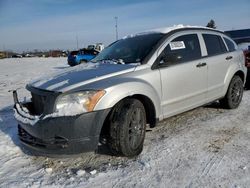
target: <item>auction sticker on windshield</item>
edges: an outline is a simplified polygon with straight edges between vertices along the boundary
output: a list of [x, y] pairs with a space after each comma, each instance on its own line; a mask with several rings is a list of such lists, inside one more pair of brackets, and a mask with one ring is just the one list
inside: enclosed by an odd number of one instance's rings
[[185, 49], [185, 45], [183, 41], [173, 41], [175, 42], [170, 42], [170, 49], [172, 50]]

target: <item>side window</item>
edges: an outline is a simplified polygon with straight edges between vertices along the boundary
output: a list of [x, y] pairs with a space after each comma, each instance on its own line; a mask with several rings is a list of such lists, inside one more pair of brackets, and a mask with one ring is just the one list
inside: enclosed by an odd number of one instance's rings
[[206, 45], [208, 55], [210, 56], [215, 55], [221, 54], [227, 51], [224, 43], [221, 37], [217, 35], [211, 34], [202, 34], [203, 37]]
[[229, 50], [229, 52], [235, 51], [236, 50], [235, 46], [233, 42], [227, 38], [223, 37], [226, 43]]
[[164, 59], [165, 60], [163, 61], [169, 65], [185, 62], [201, 58], [201, 51], [198, 36], [195, 34], [187, 34], [189, 35], [184, 35], [176, 38], [169, 43], [163, 51], [161, 55]]

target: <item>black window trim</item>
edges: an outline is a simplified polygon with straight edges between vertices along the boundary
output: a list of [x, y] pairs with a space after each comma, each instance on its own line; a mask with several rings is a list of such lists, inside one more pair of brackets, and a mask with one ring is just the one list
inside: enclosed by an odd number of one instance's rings
[[[182, 28], [171, 31], [168, 33], [164, 35], [166, 36], [162, 38], [158, 43], [152, 50], [144, 60], [142, 63], [143, 64], [147, 64], [147, 63], [152, 57], [155, 52], [165, 43], [168, 38], [177, 33], [185, 31], [194, 31], [198, 36], [198, 33], [203, 34], [201, 33], [208, 32], [213, 32], [215, 34], [220, 35], [218, 34], [224, 35], [226, 34], [222, 31], [218, 30], [212, 30], [208, 28], [203, 28], [203, 27], [201, 28]], [[159, 68], [158, 66], [159, 62], [158, 61], [158, 56], [157, 58], [151, 66], [151, 70], [157, 69]], [[201, 59], [206, 58], [208, 57], [206, 56], [202, 56]], [[200, 43], [202, 42], [199, 39]]]
[[[193, 32], [195, 33], [182, 33], [179, 35], [175, 37], [170, 41], [168, 42], [170, 42], [175, 39], [182, 36], [189, 35], [196, 35], [199, 43], [201, 56], [197, 58], [192, 59], [181, 63], [175, 63], [170, 65], [168, 64], [161, 65], [160, 63], [160, 59], [163, 51], [162, 51], [153, 64], [151, 68], [152, 70], [157, 69], [169, 67], [178, 66], [180, 65], [189, 63], [203, 58], [202, 54], [201, 41], [200, 43], [198, 32]], [[163, 50], [167, 47], [169, 43], [168, 43]]]
[[[230, 38], [226, 36], [222, 36], [222, 38], [227, 48], [228, 52], [232, 52], [236, 51], [237, 49], [235, 44], [234, 41]], [[234, 46], [234, 49], [235, 50], [231, 51], [230, 50], [226, 42], [226, 39], [230, 41], [230, 43], [231, 41]]]

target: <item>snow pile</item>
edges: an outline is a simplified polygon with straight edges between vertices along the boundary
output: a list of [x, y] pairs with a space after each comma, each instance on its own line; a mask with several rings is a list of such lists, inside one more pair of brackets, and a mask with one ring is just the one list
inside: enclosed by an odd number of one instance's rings
[[85, 175], [86, 171], [84, 170], [78, 170], [77, 173], [78, 178], [79, 177]]
[[35, 125], [39, 120], [40, 116], [34, 116], [30, 115], [29, 110], [26, 108], [22, 106], [22, 107], [18, 104], [16, 104], [16, 109], [14, 109], [14, 115], [17, 120], [25, 124]]
[[185, 28], [191, 27], [189, 26], [184, 26], [183, 24], [179, 24], [177, 25], [176, 25], [169, 27], [158, 28], [149, 30], [141, 33], [142, 34], [146, 34], [151, 32], [154, 33], [163, 33], [165, 34], [170, 32], [174, 30]]
[[112, 59], [108, 59], [106, 60], [102, 60], [98, 61], [98, 64], [125, 64], [122, 59], [116, 60], [114, 59], [110, 60]]
[[90, 171], [91, 176], [92, 175], [95, 175], [97, 172], [97, 170], [94, 170]]
[[[112, 59], [114, 60], [102, 60], [96, 63], [100, 64], [98, 65], [105, 64], [119, 64], [123, 65], [126, 63], [122, 61], [124, 60], [121, 59], [117, 59], [119, 60]], [[139, 62], [136, 63], [130, 63], [126, 65], [134, 66], [138, 66], [142, 64]]]
[[51, 174], [53, 170], [52, 168], [46, 168], [45, 171], [46, 173]]
[[[22, 107], [18, 104], [16, 104], [16, 108], [18, 109], [14, 109], [14, 115], [16, 119], [24, 124], [29, 124], [33, 126], [41, 119], [42, 120], [49, 118], [59, 117], [68, 116], [75, 116], [86, 112], [85, 108], [83, 108], [81, 104], [77, 103], [72, 103], [62, 108], [58, 111], [54, 113], [43, 116], [45, 117], [34, 115], [36, 116], [30, 115], [28, 108]], [[72, 110], [69, 110], [70, 109]]]
[[[147, 131], [143, 151], [138, 157], [131, 159], [120, 157], [111, 156], [109, 152], [103, 148], [98, 153], [90, 152], [62, 159], [37, 156], [32, 155], [29, 150], [25, 150], [20, 143], [17, 134], [17, 123], [12, 112], [13, 100], [12, 96], [8, 91], [15, 88], [20, 87], [24, 88], [26, 83], [39, 74], [41, 75], [46, 72], [53, 72], [59, 69], [68, 68], [67, 59], [57, 58], [53, 59], [47, 58], [21, 58], [19, 59], [12, 59], [0, 60], [0, 181], [0, 187], [84, 187], [88, 188], [97, 187], [105, 188], [116, 187], [250, 187], [250, 114], [250, 91], [245, 91], [242, 102], [238, 108], [234, 110], [228, 110], [222, 109], [215, 104], [207, 107], [202, 107], [176, 116], [159, 123], [151, 131]], [[29, 97], [29, 93], [24, 90], [19, 90], [20, 98]], [[26, 108], [23, 112], [27, 112]]]

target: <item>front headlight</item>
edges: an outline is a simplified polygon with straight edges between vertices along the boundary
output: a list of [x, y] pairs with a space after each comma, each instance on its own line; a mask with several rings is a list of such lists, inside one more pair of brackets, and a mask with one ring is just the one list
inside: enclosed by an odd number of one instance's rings
[[105, 91], [104, 90], [100, 90], [98, 91], [85, 91], [68, 94], [62, 96], [58, 98], [58, 99], [56, 102], [56, 112], [62, 114], [68, 115], [69, 114], [78, 114], [86, 112], [90, 112], [93, 111], [94, 108], [97, 103], [100, 99], [105, 93]]

